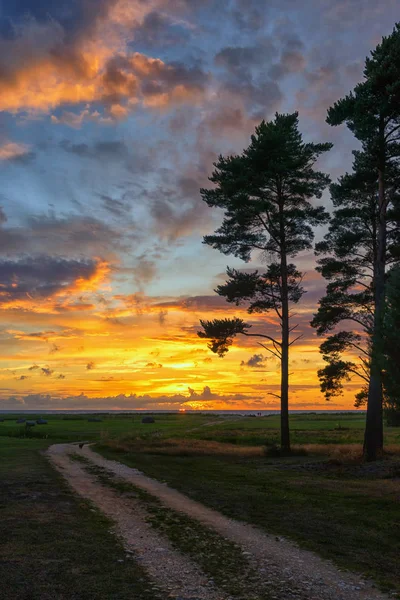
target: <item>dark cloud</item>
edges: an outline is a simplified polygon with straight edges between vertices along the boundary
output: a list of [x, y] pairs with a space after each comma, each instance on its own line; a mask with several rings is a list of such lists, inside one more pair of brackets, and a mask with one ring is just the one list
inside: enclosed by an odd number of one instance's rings
[[235, 0], [232, 5], [231, 14], [236, 27], [243, 32], [256, 32], [262, 29], [264, 26], [268, 17], [268, 7], [266, 4], [265, 0]]
[[22, 258], [18, 260], [0, 260], [0, 303], [4, 304], [9, 302], [28, 299], [35, 299], [39, 300], [51, 297], [60, 292], [66, 291], [79, 279], [88, 280], [95, 274], [97, 266], [96, 260], [71, 260], [53, 257], [43, 256], [35, 258]]
[[50, 351], [49, 349], [49, 354], [54, 354], [60, 351], [61, 349], [61, 347], [54, 343], [51, 346]]
[[214, 60], [216, 65], [224, 68], [233, 73], [238, 73], [245, 76], [245, 71], [266, 63], [269, 59], [277, 54], [277, 49], [271, 40], [265, 39], [263, 43], [251, 46], [231, 46], [221, 49], [216, 55]]
[[130, 210], [130, 204], [112, 197], [105, 194], [100, 194], [99, 196], [103, 202], [103, 207], [113, 216], [120, 219], [126, 219]]
[[59, 218], [55, 216], [42, 215], [28, 217], [24, 226], [10, 226], [1, 228], [0, 239], [0, 254], [25, 254], [36, 255], [44, 253], [69, 256], [99, 256], [106, 257], [114, 255], [117, 251], [126, 250], [125, 244], [128, 236], [134, 234], [130, 231], [121, 241], [121, 232], [116, 230], [110, 225], [105, 223], [94, 217], [75, 215]]
[[185, 44], [188, 40], [190, 36], [190, 31], [168, 15], [157, 11], [153, 11], [146, 15], [142, 23], [137, 25], [135, 29], [134, 44], [131, 45], [137, 48], [141, 46], [148, 48], [164, 48], [172, 45]]
[[166, 197], [163, 198], [161, 188], [156, 194], [156, 198], [152, 203], [150, 213], [155, 222], [155, 229], [160, 238], [173, 241], [188, 235], [193, 234], [194, 229], [201, 228], [208, 220], [210, 216], [206, 205], [199, 199], [195, 199], [191, 201], [178, 203], [168, 201]]
[[49, 394], [29, 394], [20, 398], [13, 396], [6, 398], [0, 399], [0, 410], [46, 410], [67, 409], [72, 410], [76, 409], [83, 410], [131, 410], [135, 409], [152, 410], [167, 409], [176, 410], [182, 407], [190, 408], [190, 402], [199, 401], [205, 404], [217, 401], [225, 403], [234, 409], [253, 404], [260, 405], [263, 396], [258, 395], [236, 394], [223, 394], [213, 393], [209, 386], [205, 386], [200, 393], [191, 388], [188, 389], [189, 395], [178, 394], [157, 396], [153, 395], [139, 395], [135, 394], [106, 397], [89, 397], [82, 393], [76, 396], [53, 396]]
[[41, 367], [41, 371], [43, 375], [47, 377], [51, 377], [51, 376], [54, 372], [54, 370], [48, 367]]
[[85, 143], [73, 144], [68, 140], [64, 140], [59, 144], [64, 150], [82, 157], [83, 156], [98, 159], [98, 158], [106, 160], [120, 160], [129, 156], [129, 151], [124, 141], [101, 141], [96, 143], [91, 146]]
[[87, 363], [86, 368], [88, 370], [92, 370], [94, 369], [96, 365], [95, 365], [94, 361], [89, 361], [91, 362]]
[[217, 66], [223, 68], [220, 87], [221, 93], [227, 92], [235, 97], [244, 101], [247, 111], [251, 114], [260, 109], [268, 114], [274, 112], [278, 107], [283, 98], [282, 93], [277, 83], [268, 73], [266, 67], [272, 64], [272, 60], [277, 54], [277, 49], [271, 38], [265, 38], [259, 44], [250, 46], [225, 47], [218, 52], [214, 60]]
[[158, 314], [158, 320], [160, 325], [163, 326], [165, 325], [168, 314], [168, 311], [164, 310], [160, 310]]
[[156, 277], [157, 271], [157, 265], [156, 261], [149, 258], [146, 254], [142, 254], [136, 258], [134, 267], [130, 270], [133, 276], [135, 282], [137, 286], [141, 289], [151, 282]]
[[268, 359], [263, 355], [261, 354], [253, 354], [255, 355], [251, 356], [249, 360], [245, 361], [241, 361], [241, 366], [244, 367], [257, 368], [264, 367], [266, 364]]
[[17, 21], [23, 19], [33, 19], [40, 23], [46, 23], [51, 20], [59, 23], [67, 34], [69, 39], [75, 39], [78, 33], [84, 32], [87, 33], [89, 28], [94, 25], [98, 18], [105, 15], [112, 5], [115, 4], [115, 0], [57, 0], [57, 3], [52, 0], [13, 0], [13, 2], [6, 2], [2, 4], [1, 17], [0, 21], [1, 25], [1, 33], [5, 36], [11, 37], [16, 34], [13, 25]]
[[217, 295], [211, 296], [199, 296], [185, 297], [180, 299], [162, 302], [155, 304], [155, 306], [165, 310], [169, 308], [171, 309], [176, 308], [183, 310], [196, 311], [204, 311], [208, 310], [212, 311], [219, 310], [229, 311], [229, 306], [225, 300], [225, 299]]
[[269, 68], [269, 76], [273, 79], [280, 79], [283, 77], [292, 73], [298, 73], [305, 70], [307, 62], [304, 52], [304, 45], [301, 39], [296, 34], [288, 34], [281, 39], [282, 45], [279, 60]]

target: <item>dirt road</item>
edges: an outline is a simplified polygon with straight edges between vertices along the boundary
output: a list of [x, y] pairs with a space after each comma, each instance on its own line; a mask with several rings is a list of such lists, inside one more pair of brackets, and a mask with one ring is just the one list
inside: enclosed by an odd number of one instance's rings
[[48, 451], [49, 458], [77, 493], [92, 502], [115, 523], [115, 531], [121, 538], [127, 550], [135, 558], [141, 561], [146, 570], [168, 597], [183, 600], [226, 600], [234, 597], [217, 588], [209, 575], [201, 571], [195, 560], [186, 556], [173, 547], [167, 538], [152, 528], [146, 519], [146, 509], [138, 498], [122, 498], [115, 490], [103, 484], [77, 461], [69, 457], [74, 453], [123, 481], [128, 482], [154, 496], [166, 507], [196, 520], [242, 548], [244, 556], [263, 583], [268, 593], [255, 596], [250, 589], [248, 597], [266, 600], [386, 600], [390, 597], [378, 591], [370, 581], [366, 581], [357, 575], [341, 571], [331, 563], [285, 539], [269, 535], [253, 526], [230, 519], [132, 468], [117, 462], [108, 460], [93, 451], [87, 446], [81, 449], [75, 444], [61, 444], [51, 446]]

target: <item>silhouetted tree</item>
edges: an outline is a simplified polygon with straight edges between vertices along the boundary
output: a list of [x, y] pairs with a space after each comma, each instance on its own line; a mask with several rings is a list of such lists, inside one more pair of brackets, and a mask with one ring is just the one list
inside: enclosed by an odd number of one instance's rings
[[332, 125], [338, 125], [345, 122], [360, 142], [375, 174], [377, 182], [376, 186], [378, 218], [376, 257], [374, 264], [372, 289], [374, 294], [373, 317], [373, 329], [371, 339], [370, 373], [368, 391], [367, 416], [364, 443], [364, 452], [367, 460], [374, 460], [383, 449], [382, 384], [383, 322], [385, 299], [385, 281], [387, 246], [387, 214], [389, 205], [398, 201], [397, 191], [390, 193], [387, 188], [388, 173], [399, 167], [400, 143], [400, 25], [397, 24], [392, 34], [382, 39], [382, 41], [366, 60], [364, 71], [364, 81], [356, 86], [354, 91], [334, 104], [328, 111], [327, 122]]
[[400, 426], [400, 267], [396, 266], [389, 272], [387, 288], [387, 302], [385, 312], [384, 326], [385, 348], [384, 378], [385, 398], [385, 408], [386, 418], [389, 425], [396, 426]]
[[239, 156], [220, 157], [210, 180], [216, 187], [201, 190], [202, 198], [209, 206], [224, 209], [224, 218], [221, 227], [212, 235], [205, 236], [204, 242], [226, 254], [232, 254], [248, 262], [254, 250], [260, 250], [264, 259], [270, 263], [266, 273], [244, 273], [228, 268], [228, 282], [215, 290], [218, 294], [237, 304], [248, 303], [248, 312], [267, 312], [273, 310], [279, 321], [280, 339], [264, 333], [249, 333], [249, 325], [240, 319], [226, 319], [200, 322], [204, 330], [199, 332], [200, 337], [211, 339], [210, 349], [222, 356], [226, 353], [235, 336], [240, 334], [268, 339], [273, 346], [266, 348], [280, 360], [281, 368], [281, 446], [284, 451], [290, 451], [289, 421], [288, 417], [289, 347], [299, 338], [291, 339], [290, 334], [297, 326], [290, 326], [290, 303], [297, 303], [303, 293], [301, 282], [302, 275], [288, 259], [295, 256], [302, 250], [311, 248], [314, 235], [312, 227], [327, 221], [328, 216], [323, 207], [314, 207], [309, 200], [314, 197], [320, 198], [329, 181], [328, 175], [314, 169], [314, 165], [319, 156], [333, 146], [328, 143], [322, 144], [304, 143], [298, 128], [298, 113], [287, 115], [276, 114], [274, 121], [261, 123], [252, 137], [250, 146]]
[[[364, 400], [368, 392], [370, 365], [370, 340], [373, 330], [374, 297], [373, 290], [373, 273], [377, 255], [377, 235], [379, 223], [377, 204], [377, 175], [371, 168], [367, 156], [360, 152], [354, 152], [353, 173], [342, 176], [338, 182], [330, 186], [331, 197], [335, 209], [331, 219], [328, 232], [323, 241], [316, 245], [316, 253], [325, 255], [318, 263], [317, 269], [328, 281], [326, 295], [320, 300], [318, 311], [311, 323], [319, 335], [324, 335], [335, 330], [339, 324], [347, 323], [346, 330], [332, 333], [321, 345], [320, 350], [326, 363], [325, 367], [318, 371], [322, 391], [328, 400], [342, 393], [343, 383], [356, 375], [363, 381], [363, 389], [356, 395], [358, 405]], [[358, 353], [358, 360], [348, 359], [346, 355]]]

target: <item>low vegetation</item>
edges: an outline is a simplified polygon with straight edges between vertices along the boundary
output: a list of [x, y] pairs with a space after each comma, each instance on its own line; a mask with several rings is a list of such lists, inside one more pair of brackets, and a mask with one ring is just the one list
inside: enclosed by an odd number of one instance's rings
[[122, 546], [110, 531], [111, 522], [85, 502], [76, 497], [50, 465], [42, 453], [47, 444], [37, 440], [13, 439], [2, 437], [0, 441], [0, 540], [0, 565], [1, 597], [10, 600], [105, 600], [113, 598], [130, 600], [133, 596], [141, 600], [160, 600], [145, 572], [131, 557], [127, 558]]
[[[400, 474], [400, 429], [386, 428], [387, 453], [384, 460], [373, 463], [362, 462], [362, 442], [365, 413], [291, 415], [294, 453], [289, 457], [279, 457], [279, 421], [277, 416], [258, 418], [193, 414], [155, 415], [155, 424], [143, 424], [137, 415], [103, 415], [101, 422], [89, 422], [87, 415], [67, 419], [57, 415], [47, 416], [48, 424], [34, 428], [44, 439], [14, 437], [23, 428], [12, 415], [0, 424], [0, 467], [2, 516], [0, 520], [1, 550], [1, 579], [8, 592], [7, 598], [53, 598], [49, 590], [59, 590], [58, 598], [108, 598], [111, 584], [118, 592], [118, 598], [125, 598], [133, 585], [138, 586], [137, 598], [156, 598], [155, 592], [146, 596], [151, 587], [136, 563], [126, 560], [122, 549], [109, 532], [110, 523], [71, 493], [40, 453], [51, 443], [84, 440], [97, 442], [97, 449], [107, 457], [135, 467], [231, 517], [251, 523], [279, 536], [286, 536], [342, 566], [371, 576], [382, 586], [400, 592], [400, 567], [398, 561], [398, 532], [395, 524], [399, 522], [398, 485]], [[178, 530], [192, 525], [178, 526], [174, 515], [165, 514], [153, 504], [153, 523], [172, 538]], [[73, 581], [64, 573], [66, 565], [74, 575]], [[177, 545], [186, 543], [184, 538], [174, 540]], [[196, 546], [193, 552], [207, 554]], [[85, 595], [91, 586], [95, 595]], [[209, 544], [200, 537], [199, 544]]]

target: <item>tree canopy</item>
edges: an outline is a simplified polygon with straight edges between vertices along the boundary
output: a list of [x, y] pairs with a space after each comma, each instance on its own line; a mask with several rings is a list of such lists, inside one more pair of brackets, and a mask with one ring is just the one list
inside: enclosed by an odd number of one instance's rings
[[[290, 305], [298, 303], [303, 294], [302, 275], [288, 259], [296, 256], [300, 251], [311, 248], [314, 235], [313, 227], [328, 220], [325, 208], [311, 204], [312, 197], [320, 198], [329, 181], [329, 176], [313, 168], [319, 156], [331, 148], [331, 144], [304, 143], [298, 127], [298, 113], [290, 114], [276, 114], [274, 120], [268, 123], [264, 121], [257, 127], [249, 146], [239, 156], [219, 157], [210, 180], [215, 187], [201, 190], [203, 200], [211, 207], [218, 207], [224, 211], [223, 223], [213, 235], [206, 235], [203, 242], [226, 254], [233, 254], [246, 262], [250, 261], [254, 252], [258, 251], [267, 268], [265, 272], [246, 272], [227, 268], [228, 281], [214, 290], [229, 302], [246, 305], [249, 314], [273, 311], [278, 324], [272, 331], [249, 333], [250, 325], [238, 318], [201, 321], [203, 331], [198, 332], [200, 337], [210, 339], [209, 348], [221, 356], [226, 354], [236, 335], [252, 336], [263, 339], [260, 344], [281, 361], [281, 445], [284, 450], [290, 450], [288, 410], [289, 362], [289, 348], [300, 336], [290, 334], [298, 327], [290, 325]], [[278, 337], [274, 332], [277, 327], [281, 331]]]

